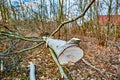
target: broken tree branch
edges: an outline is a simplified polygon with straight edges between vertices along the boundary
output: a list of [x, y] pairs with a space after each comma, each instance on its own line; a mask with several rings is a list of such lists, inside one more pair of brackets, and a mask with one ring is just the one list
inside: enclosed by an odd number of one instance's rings
[[84, 13], [82, 13], [78, 16], [75, 18], [73, 18], [70, 20], [62, 22], [54, 32], [53, 30], [53, 33], [49, 36], [51, 37], [52, 36], [60, 30], [62, 26], [66, 24], [74, 21], [84, 16], [87, 11], [94, 2], [96, 0], [92, 0], [92, 1], [86, 8], [83, 12]]
[[10, 53], [8, 54], [7, 52], [9, 51], [5, 52], [0, 52], [0, 58], [5, 57], [11, 55], [13, 53], [18, 54], [16, 53], [21, 53], [26, 51], [34, 49], [41, 45], [45, 43], [46, 42], [42, 42], [38, 44], [28, 48], [17, 51], [13, 52], [12, 51], [10, 55]]
[[103, 77], [105, 73], [115, 76], [116, 75], [110, 72], [104, 71], [103, 71], [98, 68], [97, 68], [90, 63], [84, 59], [82, 57], [82, 60], [85, 64], [89, 66], [98, 72], [99, 72]]
[[30, 80], [36, 80], [35, 73], [35, 66], [31, 61], [29, 66], [30, 70], [30, 74], [29, 72], [30, 78]]
[[4, 70], [3, 60], [0, 60], [0, 72], [3, 72]]
[[20, 53], [30, 50], [34, 49], [41, 45], [45, 43], [46, 42], [42, 42], [34, 46], [24, 49], [23, 49], [19, 51], [13, 52], [16, 53]]
[[0, 29], [0, 34], [4, 36], [6, 36], [13, 39], [20, 39], [25, 41], [36, 42], [42, 42], [44, 40], [40, 41], [42, 40], [36, 40], [31, 38], [33, 37], [27, 37], [21, 34], [13, 32], [7, 31], [8, 32], [1, 30]]
[[50, 48], [49, 49], [51, 54], [54, 60], [58, 67], [62, 78], [66, 79], [64, 80], [69, 80], [66, 74], [65, 74], [64, 70], [60, 64], [54, 51]]
[[90, 63], [84, 59], [81, 60], [85, 63], [85, 64], [89, 66], [98, 72], [103, 76], [105, 75], [102, 73], [105, 73], [101, 70], [97, 68]]
[[68, 41], [61, 40], [49, 38], [46, 40], [46, 42], [50, 48], [54, 50], [54, 51], [57, 56], [58, 60], [61, 65], [74, 65], [74, 63], [75, 63], [81, 59], [83, 57], [84, 53], [82, 49], [80, 49], [80, 47], [78, 45], [80, 41], [81, 40], [77, 38], [73, 38]]
[[84, 59], [82, 59], [83, 62], [89, 66], [97, 71], [102, 74], [104, 72], [94, 66]]

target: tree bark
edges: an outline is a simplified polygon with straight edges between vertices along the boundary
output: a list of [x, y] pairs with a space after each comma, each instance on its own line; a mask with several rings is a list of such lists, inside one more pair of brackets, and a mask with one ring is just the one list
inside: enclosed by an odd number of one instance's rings
[[35, 73], [35, 66], [31, 61], [29, 66], [30, 68], [30, 80], [36, 80]]
[[76, 38], [72, 38], [71, 40], [67, 41], [54, 39], [48, 38], [47, 41], [46, 41], [49, 47], [54, 50], [55, 54], [57, 55], [58, 61], [59, 61], [61, 65], [72, 65], [82, 58], [83, 56], [83, 50], [79, 48], [78, 44], [79, 44], [80, 39]]

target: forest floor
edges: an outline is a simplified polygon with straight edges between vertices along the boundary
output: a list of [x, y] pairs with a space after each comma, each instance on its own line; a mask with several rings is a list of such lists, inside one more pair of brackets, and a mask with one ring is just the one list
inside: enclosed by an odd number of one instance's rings
[[[101, 72], [97, 71], [88, 65], [85, 64], [82, 60], [78, 61], [75, 65], [70, 66], [66, 66], [66, 67], [69, 71], [68, 70], [67, 74], [71, 75], [74, 80], [120, 80], [120, 75], [119, 73], [120, 65], [116, 63], [119, 62], [119, 58], [120, 52], [115, 45], [116, 43], [112, 41], [108, 41], [108, 45], [107, 47], [99, 45], [97, 39], [92, 37], [82, 36], [80, 36], [79, 34], [74, 37], [76, 37], [81, 39], [80, 47], [84, 50], [84, 54], [85, 54], [83, 58], [89, 62], [97, 68], [104, 73], [99, 73]], [[37, 80], [62, 80], [60, 75], [59, 70], [57, 66], [52, 58], [51, 53], [50, 55], [49, 49], [45, 46], [47, 45], [42, 45], [37, 48], [33, 50], [28, 51], [23, 53], [10, 55], [10, 56], [2, 58], [4, 62], [4, 66], [5, 70], [0, 72], [0, 80], [29, 80], [29, 67], [28, 69], [29, 62], [33, 62], [36, 66], [36, 76]], [[25, 42], [20, 42], [20, 44], [16, 46], [20, 48], [18, 49], [26, 48], [32, 45], [36, 44], [37, 43]], [[74, 35], [72, 36], [70, 36], [69, 39], [74, 36]]]

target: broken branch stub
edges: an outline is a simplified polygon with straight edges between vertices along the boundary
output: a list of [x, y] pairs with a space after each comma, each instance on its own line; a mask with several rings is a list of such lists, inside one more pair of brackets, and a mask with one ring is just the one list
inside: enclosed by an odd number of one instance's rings
[[31, 64], [29, 65], [30, 71], [29, 75], [30, 73], [30, 80], [36, 80], [35, 73], [35, 66], [32, 62], [28, 62]]
[[61, 65], [72, 65], [82, 58], [83, 56], [83, 50], [81, 49], [80, 48], [78, 45], [80, 41], [80, 39], [76, 38], [72, 38], [71, 40], [67, 41], [55, 39], [48, 38], [46, 41], [46, 42], [50, 48], [52, 48], [56, 54], [59, 61]]

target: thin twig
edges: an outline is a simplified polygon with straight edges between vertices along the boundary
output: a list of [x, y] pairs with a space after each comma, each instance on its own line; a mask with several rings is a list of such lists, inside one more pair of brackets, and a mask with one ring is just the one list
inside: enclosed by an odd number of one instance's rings
[[89, 66], [97, 71], [102, 74], [103, 72], [99, 69], [94, 66], [84, 59], [82, 59], [83, 62]]
[[92, 0], [92, 1], [86, 8], [83, 13], [78, 16], [75, 18], [73, 18], [70, 20], [62, 22], [54, 32], [53, 30], [53, 33], [49, 36], [51, 37], [52, 36], [60, 30], [62, 26], [66, 24], [74, 21], [84, 16], [87, 11], [94, 2], [96, 0]]
[[13, 47], [11, 46], [12, 44], [11, 45], [11, 40], [9, 40], [9, 44], [8, 45], [7, 43], [8, 47], [5, 51], [1, 51], [0, 53], [0, 57], [3, 56], [1, 57], [8, 55], [9, 55], [12, 50]]
[[103, 71], [97, 68], [90, 63], [84, 59], [81, 60], [87, 65], [99, 72], [103, 77], [105, 73], [106, 74], [109, 74], [113, 76], [114, 76], [116, 75], [110, 72], [104, 71]]
[[[103, 76], [105, 75], [103, 74], [104, 72], [94, 66], [90, 63], [84, 59], [81, 60], [85, 63], [85, 64], [89, 66], [98, 72]], [[106, 79], [108, 80], [107, 77], [106, 75]]]
[[19, 51], [13, 52], [14, 53], [20, 53], [30, 50], [34, 49], [41, 45], [45, 43], [46, 42], [42, 42], [34, 46], [24, 49], [23, 49]]
[[8, 32], [1, 30], [0, 29], [0, 34], [6, 36], [10, 38], [16, 39], [20, 39], [25, 41], [38, 42], [43, 42], [43, 40], [38, 40], [30, 39], [33, 37], [27, 37], [21, 34], [12, 32]]
[[14, 52], [8, 53], [9, 48], [4, 52], [0, 52], [0, 58], [8, 56], [14, 53], [20, 53], [30, 50], [34, 49], [41, 45], [45, 43], [46, 42], [42, 42], [38, 44], [28, 48], [24, 49]]

